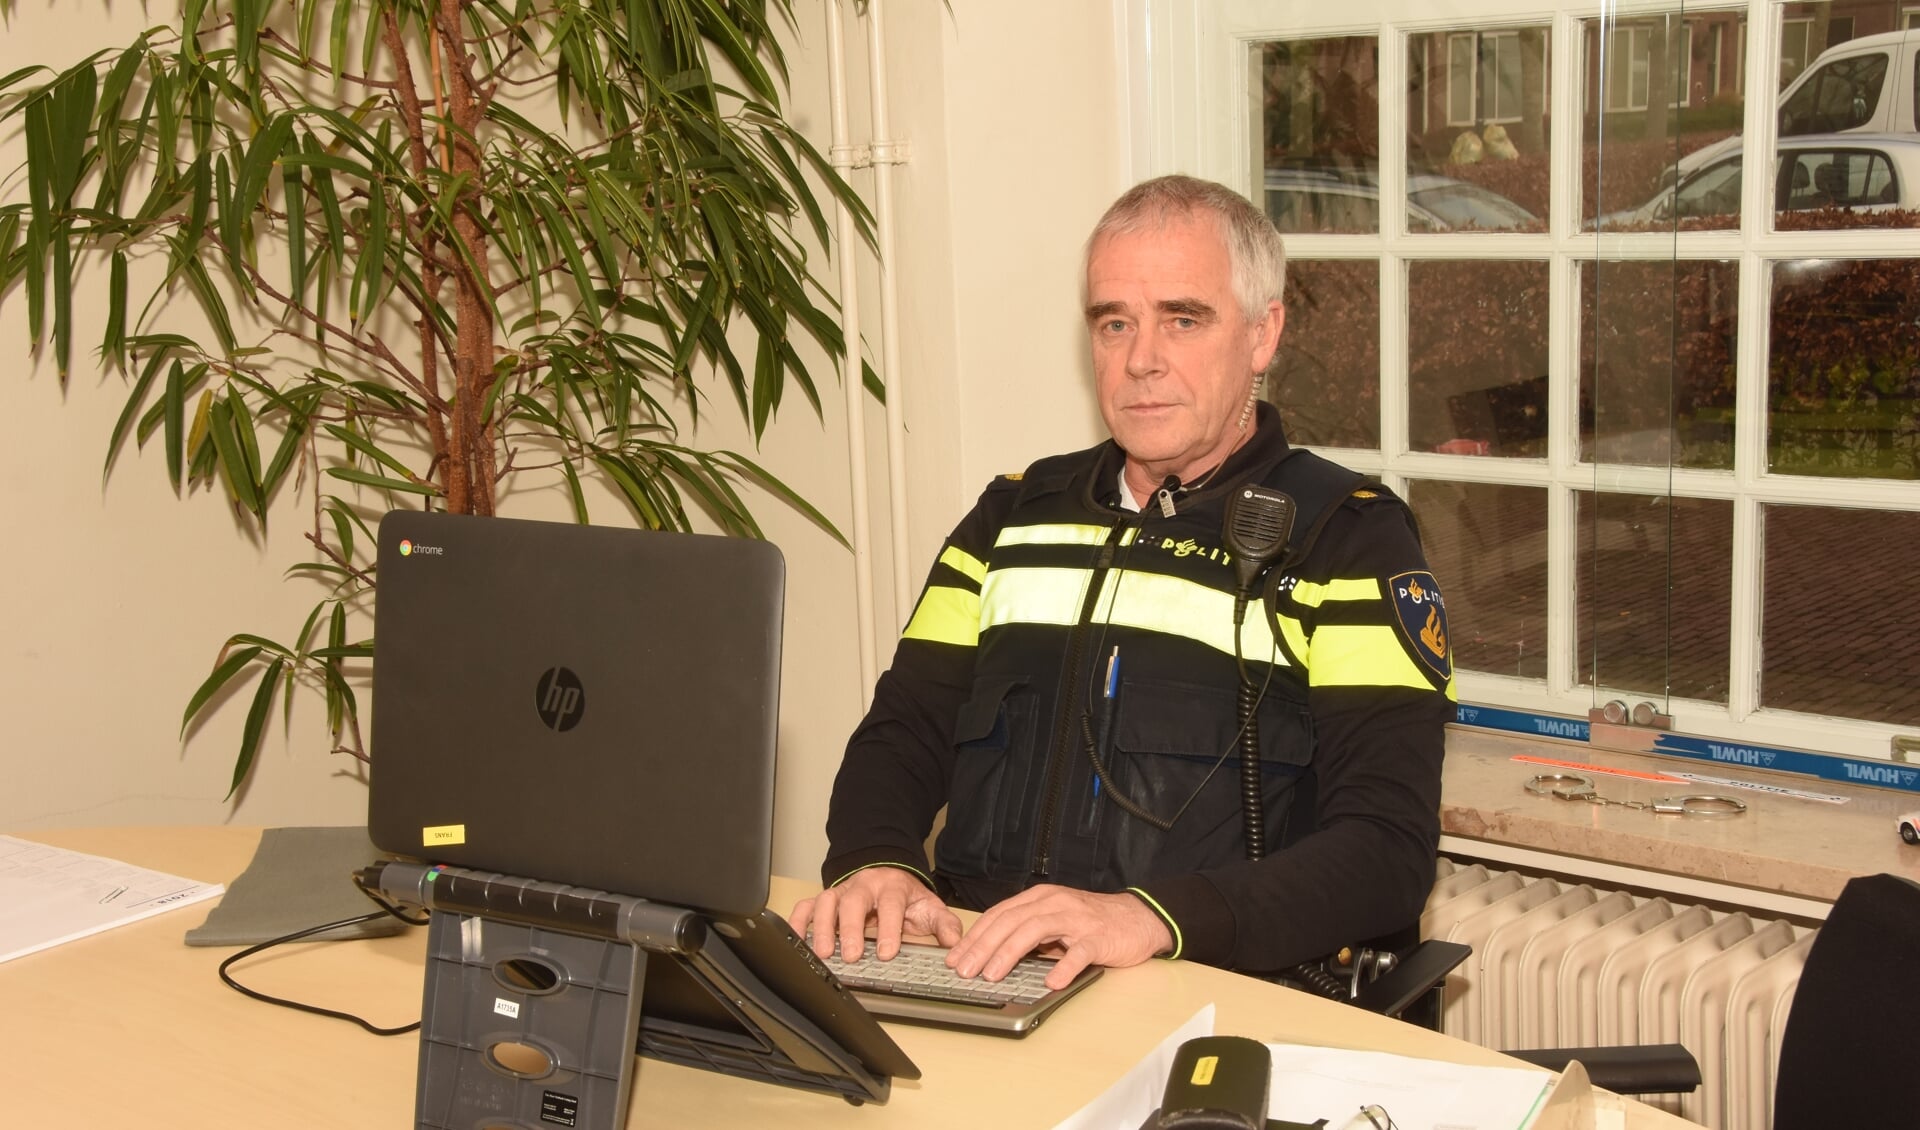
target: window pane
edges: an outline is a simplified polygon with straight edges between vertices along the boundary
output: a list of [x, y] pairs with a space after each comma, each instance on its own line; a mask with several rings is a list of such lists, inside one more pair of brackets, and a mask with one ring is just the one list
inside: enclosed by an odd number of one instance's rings
[[1427, 559], [1444, 592], [1457, 667], [1502, 675], [1542, 679], [1546, 676], [1547, 566], [1547, 501], [1544, 489], [1431, 480], [1409, 480], [1406, 495], [1417, 518]]
[[1877, 135], [1848, 135], [1843, 142], [1828, 134], [1782, 140], [1778, 150], [1780, 174], [1776, 187], [1775, 227], [1779, 230], [1824, 230], [1854, 228], [1920, 227], [1920, 137], [1889, 137]]
[[1408, 143], [1409, 231], [1491, 230], [1545, 231], [1549, 199], [1549, 30], [1544, 27], [1490, 27], [1409, 36]]
[[1263, 190], [1269, 214], [1282, 232], [1368, 233], [1378, 231], [1378, 124], [1377, 41], [1375, 37], [1343, 37], [1326, 39], [1262, 43], [1255, 48], [1263, 110], [1260, 147], [1255, 166], [1264, 169]]
[[1729, 679], [1731, 614], [1732, 504], [1725, 500], [1581, 492], [1577, 495], [1578, 673], [1581, 685], [1599, 685], [1614, 690], [1726, 702]]
[[1291, 441], [1299, 444], [1379, 449], [1380, 325], [1379, 266], [1375, 260], [1351, 261], [1293, 261], [1288, 264], [1286, 288], [1286, 325], [1269, 383], [1268, 398], [1279, 408]]
[[[1687, 10], [1655, 12], [1612, 23], [1602, 53], [1602, 20], [1583, 20], [1585, 98], [1583, 102], [1583, 223], [1610, 230], [1726, 229], [1738, 227], [1740, 134], [1745, 98], [1740, 79], [1743, 23], [1740, 10]], [[1705, 169], [1716, 167], [1712, 186], [1690, 183]], [[1684, 201], [1676, 214], [1674, 187], [1678, 183]]]
[[1811, 259], [1774, 264], [1768, 376], [1768, 468], [1774, 472], [1807, 475], [1920, 479], [1920, 333], [1920, 260], [1827, 260]]
[[1408, 443], [1412, 450], [1455, 454], [1542, 458], [1546, 455], [1549, 285], [1548, 264], [1535, 261], [1417, 261], [1408, 265], [1410, 317], [1410, 415]]
[[1913, 91], [1912, 45], [1873, 34], [1893, 30], [1893, 5], [1862, 0], [1840, 0], [1834, 3], [1795, 3], [1782, 6], [1782, 32], [1789, 50], [1803, 42], [1812, 56], [1791, 69], [1792, 54], [1784, 58], [1779, 102], [1775, 228], [1794, 231], [1876, 227], [1920, 227], [1920, 137], [1912, 134], [1911, 106], [1920, 104], [1920, 94]]
[[[1764, 507], [1764, 581], [1760, 705], [1907, 726], [1920, 725], [1920, 602], [1904, 598], [1897, 585], [1910, 572], [1913, 546], [1920, 545], [1920, 514], [1789, 506]], [[1879, 579], [1895, 582], [1892, 590]]]
[[1733, 459], [1739, 265], [1733, 261], [1660, 261], [1580, 263], [1580, 459], [1589, 462], [1732, 469]]

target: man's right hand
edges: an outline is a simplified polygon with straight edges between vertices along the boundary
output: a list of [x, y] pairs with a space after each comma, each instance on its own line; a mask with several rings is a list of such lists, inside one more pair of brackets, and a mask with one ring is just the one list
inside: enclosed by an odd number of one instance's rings
[[934, 937], [941, 946], [951, 947], [959, 941], [962, 931], [958, 916], [910, 870], [885, 865], [864, 868], [817, 896], [799, 901], [789, 916], [789, 923], [799, 936], [810, 939], [812, 949], [821, 959], [832, 955], [837, 939], [843, 961], [855, 961], [863, 954], [867, 926], [875, 927], [876, 954], [885, 961], [898, 954], [903, 932]]

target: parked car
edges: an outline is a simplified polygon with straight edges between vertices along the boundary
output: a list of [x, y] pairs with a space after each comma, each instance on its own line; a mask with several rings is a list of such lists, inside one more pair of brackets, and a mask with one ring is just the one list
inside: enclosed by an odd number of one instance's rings
[[1896, 823], [1898, 831], [1904, 841], [1910, 844], [1920, 844], [1920, 811], [1915, 811], [1903, 815], [1897, 818]]
[[[1837, 207], [1870, 212], [1920, 208], [1920, 135], [1846, 132], [1795, 136], [1779, 140], [1774, 163], [1774, 207], [1779, 212]], [[1639, 207], [1602, 216], [1603, 229], [1630, 229], [1695, 217], [1738, 213], [1741, 194], [1743, 148], [1736, 142], [1709, 163], [1684, 177], [1676, 190], [1664, 190]]]
[[[1379, 231], [1379, 184], [1374, 170], [1361, 168], [1269, 167], [1265, 175], [1265, 201], [1268, 214], [1282, 233], [1347, 233]], [[1507, 198], [1470, 182], [1433, 174], [1415, 173], [1408, 177], [1407, 225], [1410, 232], [1432, 232], [1458, 230], [1515, 230], [1539, 225], [1538, 217]]]
[[[1920, 27], [1851, 39], [1823, 51], [1779, 94], [1777, 134], [1783, 139], [1811, 134], [1843, 132], [1920, 133]], [[1739, 147], [1740, 138], [1733, 135], [1682, 157], [1662, 187], [1718, 160]]]

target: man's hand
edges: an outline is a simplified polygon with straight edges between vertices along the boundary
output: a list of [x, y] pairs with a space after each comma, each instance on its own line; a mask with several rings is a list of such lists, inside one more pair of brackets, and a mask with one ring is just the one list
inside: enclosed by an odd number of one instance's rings
[[874, 924], [877, 957], [888, 961], [898, 953], [903, 932], [933, 936], [940, 945], [951, 947], [962, 938], [959, 918], [909, 870], [888, 866], [873, 866], [857, 872], [835, 886], [796, 904], [788, 919], [798, 936], [810, 937], [812, 949], [821, 959], [832, 955], [837, 937], [843, 961], [856, 961], [863, 953], [867, 925]]
[[1038, 947], [1052, 942], [1066, 950], [1046, 979], [1049, 988], [1063, 988], [1089, 964], [1117, 967], [1133, 966], [1172, 948], [1173, 940], [1164, 922], [1134, 894], [1097, 894], [1054, 885], [1038, 885], [989, 908], [948, 953], [947, 964], [964, 977], [983, 976], [990, 981], [1002, 980], [1017, 962]]

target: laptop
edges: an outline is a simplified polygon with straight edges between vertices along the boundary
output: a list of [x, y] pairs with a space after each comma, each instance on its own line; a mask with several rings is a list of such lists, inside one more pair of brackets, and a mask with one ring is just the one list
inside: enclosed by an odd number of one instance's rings
[[[885, 1101], [891, 1078], [919, 1078], [918, 1068], [767, 905], [785, 562], [768, 543], [713, 536], [395, 511], [379, 527], [369, 833], [379, 849], [433, 865], [434, 882], [415, 886], [409, 903], [510, 923], [538, 925], [521, 891], [539, 891], [550, 908], [609, 891], [688, 911], [687, 924], [648, 949], [637, 1034], [638, 1051], [654, 1057], [865, 1101]], [[468, 1002], [487, 1012], [493, 999], [481, 993]]]

